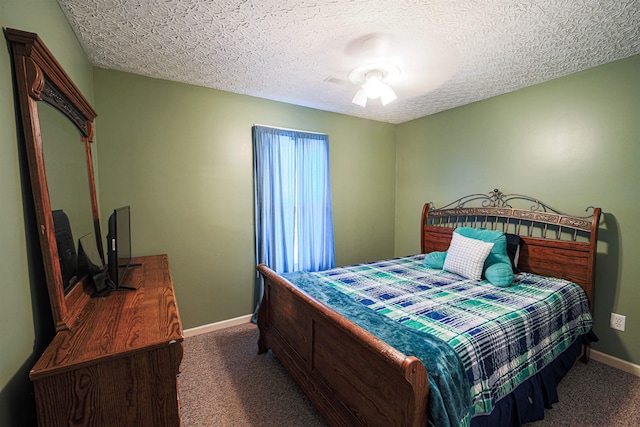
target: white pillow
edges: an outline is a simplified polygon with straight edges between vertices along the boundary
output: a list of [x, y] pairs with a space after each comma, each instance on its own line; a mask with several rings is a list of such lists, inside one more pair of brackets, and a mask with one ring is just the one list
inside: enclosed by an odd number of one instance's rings
[[455, 232], [452, 235], [451, 242], [444, 262], [443, 269], [473, 280], [480, 280], [482, 275], [484, 263], [495, 243], [486, 242], [479, 240], [465, 237]]

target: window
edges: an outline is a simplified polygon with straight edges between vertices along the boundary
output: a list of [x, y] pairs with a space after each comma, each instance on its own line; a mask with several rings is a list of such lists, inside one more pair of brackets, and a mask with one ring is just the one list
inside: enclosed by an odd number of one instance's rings
[[255, 196], [256, 256], [258, 263], [264, 263], [278, 273], [297, 271], [319, 271], [335, 267], [334, 243], [329, 162], [328, 135], [260, 126], [253, 126]]

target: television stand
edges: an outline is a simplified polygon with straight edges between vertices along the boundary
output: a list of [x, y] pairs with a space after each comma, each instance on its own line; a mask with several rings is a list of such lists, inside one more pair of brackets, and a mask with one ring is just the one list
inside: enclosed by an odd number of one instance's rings
[[[133, 291], [137, 290], [135, 287], [120, 285], [115, 284], [111, 279], [108, 279], [111, 290], [116, 291]], [[143, 263], [131, 263], [127, 265], [120, 265], [117, 267], [126, 267], [127, 269], [135, 267], [141, 267]]]

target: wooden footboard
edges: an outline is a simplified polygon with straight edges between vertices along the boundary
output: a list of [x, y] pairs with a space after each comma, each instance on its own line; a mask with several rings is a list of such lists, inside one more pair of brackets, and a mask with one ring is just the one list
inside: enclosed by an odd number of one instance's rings
[[271, 349], [331, 425], [406, 426], [425, 426], [427, 422], [427, 402], [429, 387], [426, 371], [423, 364], [417, 358], [403, 354], [292, 285], [262, 263], [258, 268], [264, 279], [264, 295], [258, 312], [259, 342], [259, 353]]

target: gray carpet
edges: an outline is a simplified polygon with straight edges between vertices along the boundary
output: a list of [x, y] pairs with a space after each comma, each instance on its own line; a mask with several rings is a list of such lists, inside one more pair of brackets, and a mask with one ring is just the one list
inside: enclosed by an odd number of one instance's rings
[[[272, 353], [257, 355], [258, 332], [255, 325], [249, 323], [184, 339], [185, 351], [179, 378], [182, 423], [184, 427], [245, 426], [301, 426], [310, 427], [327, 425]], [[640, 426], [640, 378], [591, 360], [587, 365], [577, 362], [559, 386], [560, 402], [551, 410], [546, 411], [544, 420], [526, 425], [528, 427], [548, 427], [553, 426], [574, 427], [606, 426], [635, 427]]]
[[545, 410], [545, 418], [538, 422], [527, 424], [527, 427], [554, 427], [558, 426], [569, 427], [640, 427], [640, 378], [602, 363], [591, 360], [588, 364], [577, 361], [558, 387], [559, 402], [550, 410]]
[[183, 427], [208, 426], [235, 426], [326, 426], [325, 422], [276, 358], [271, 352], [261, 355], [257, 354], [258, 329], [255, 325], [248, 323], [244, 325], [236, 326], [185, 339], [185, 349], [178, 382], [181, 402], [181, 418]]

